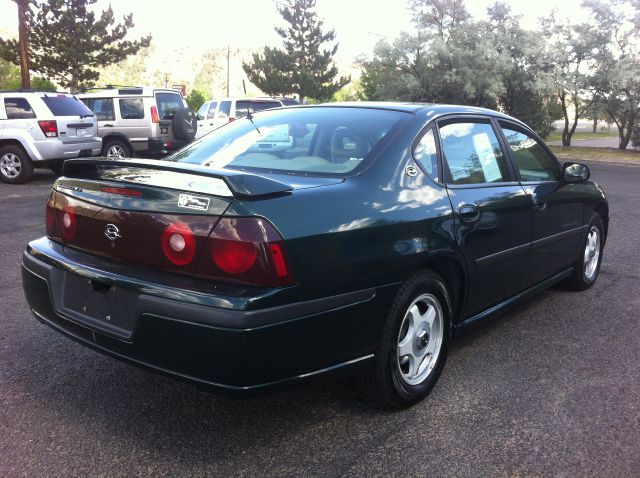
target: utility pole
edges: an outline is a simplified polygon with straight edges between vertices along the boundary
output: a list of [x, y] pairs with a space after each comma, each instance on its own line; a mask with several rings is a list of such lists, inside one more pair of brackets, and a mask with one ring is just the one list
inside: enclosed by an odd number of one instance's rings
[[228, 99], [229, 95], [229, 91], [230, 75], [229, 69], [230, 71], [230, 45], [228, 45], [227, 50], [227, 68], [226, 89], [226, 96]]
[[28, 0], [17, 0], [18, 12], [19, 45], [19, 52], [21, 71], [21, 80], [22, 88], [27, 89], [31, 89], [29, 69], [28, 46], [28, 34], [26, 24], [26, 11], [28, 7]]

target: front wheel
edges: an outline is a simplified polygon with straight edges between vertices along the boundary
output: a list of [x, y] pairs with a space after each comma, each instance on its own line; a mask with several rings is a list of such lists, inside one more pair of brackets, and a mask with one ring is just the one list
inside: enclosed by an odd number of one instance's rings
[[583, 246], [580, 257], [574, 266], [573, 274], [563, 283], [569, 288], [575, 290], [585, 290], [591, 287], [595, 282], [599, 273], [602, 259], [604, 243], [604, 229], [602, 219], [596, 214], [593, 218], [590, 224], [584, 239]]
[[426, 397], [435, 384], [445, 364], [449, 344], [451, 307], [448, 293], [445, 284], [437, 274], [429, 271], [423, 271], [415, 275], [400, 288], [390, 309], [380, 345], [376, 353], [373, 368], [362, 380], [367, 393], [378, 403], [386, 408], [401, 409], [413, 405]]

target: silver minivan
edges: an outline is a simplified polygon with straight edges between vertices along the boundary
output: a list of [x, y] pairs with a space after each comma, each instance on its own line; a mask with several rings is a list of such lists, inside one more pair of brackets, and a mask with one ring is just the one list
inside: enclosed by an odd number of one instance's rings
[[136, 156], [151, 157], [163, 156], [190, 143], [194, 138], [197, 126], [194, 114], [188, 107], [181, 93], [177, 90], [146, 87], [108, 87], [77, 95], [95, 114], [98, 121], [98, 133], [103, 142], [102, 155], [112, 158], [120, 158]]
[[34, 167], [48, 166], [55, 171], [60, 172], [64, 159], [85, 156], [99, 155], [101, 149], [101, 141], [97, 134], [96, 117], [84, 104], [71, 94], [52, 92], [39, 92], [27, 90], [16, 91], [0, 91], [0, 179], [9, 183], [23, 183], [31, 178]]

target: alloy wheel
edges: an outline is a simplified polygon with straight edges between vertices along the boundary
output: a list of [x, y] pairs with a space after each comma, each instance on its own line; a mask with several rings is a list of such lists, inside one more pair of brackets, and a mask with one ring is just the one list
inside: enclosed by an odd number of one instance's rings
[[15, 153], [8, 152], [3, 155], [0, 159], [0, 170], [3, 176], [7, 177], [12, 179], [17, 177], [20, 173], [22, 169], [22, 164], [19, 157]]

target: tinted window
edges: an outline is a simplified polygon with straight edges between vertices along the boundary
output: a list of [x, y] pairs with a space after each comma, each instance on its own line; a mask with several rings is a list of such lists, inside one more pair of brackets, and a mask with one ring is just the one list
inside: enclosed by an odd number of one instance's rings
[[81, 100], [92, 110], [96, 117], [98, 121], [111, 121], [115, 119], [114, 112], [113, 98], [86, 98]]
[[542, 145], [536, 139], [525, 133], [504, 127], [503, 126], [502, 130], [511, 151], [511, 155], [523, 181], [553, 181], [557, 179], [557, 163], [555, 159], [549, 155]]
[[143, 98], [123, 98], [119, 99], [120, 115], [122, 119], [143, 119], [144, 115]]
[[432, 129], [431, 129], [425, 133], [416, 145], [414, 149], [414, 159], [438, 182], [438, 162], [436, 145], [434, 133]]
[[81, 101], [75, 97], [61, 95], [63, 96], [44, 96], [42, 99], [54, 116], [93, 116], [93, 112]]
[[466, 184], [504, 182], [508, 180], [509, 176], [505, 159], [494, 131], [489, 123], [460, 122], [456, 123], [446, 124], [439, 129], [442, 142], [443, 157], [449, 169], [452, 184]]
[[384, 141], [394, 127], [398, 127], [412, 117], [408, 113], [360, 108], [345, 108], [323, 107], [321, 108], [287, 109], [261, 112], [253, 116], [253, 123], [246, 119], [235, 121], [195, 142], [167, 159], [205, 165], [218, 169], [222, 168], [328, 174], [344, 174], [351, 171], [368, 159], [368, 154], [379, 142]]
[[159, 117], [164, 120], [168, 119], [172, 119], [175, 112], [183, 108], [184, 108], [182, 97], [178, 94], [163, 92], [157, 92], [155, 95]]
[[5, 98], [4, 101], [5, 108], [8, 119], [26, 119], [35, 118], [36, 116], [27, 100], [23, 98]]
[[263, 111], [268, 109], [281, 107], [283, 105], [278, 101], [258, 101], [240, 100], [236, 102], [236, 117], [238, 118], [247, 116], [247, 112], [254, 113], [259, 111]]

